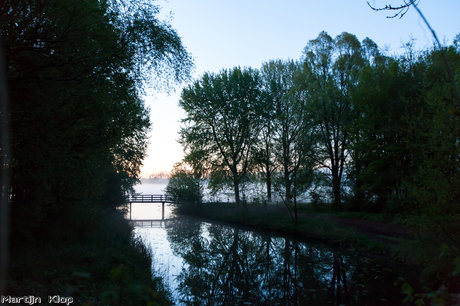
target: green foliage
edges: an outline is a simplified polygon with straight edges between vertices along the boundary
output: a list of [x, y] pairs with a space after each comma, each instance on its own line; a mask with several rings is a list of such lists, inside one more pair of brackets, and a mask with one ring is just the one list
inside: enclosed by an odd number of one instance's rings
[[[110, 289], [103, 291], [99, 296], [99, 301], [106, 304], [113, 305], [125, 305], [128, 301], [132, 304], [134, 301], [150, 306], [159, 306], [161, 302], [165, 303], [164, 297], [147, 285], [136, 284], [130, 283], [131, 281], [128, 269], [123, 264], [110, 271], [110, 278], [120, 285], [114, 286]], [[92, 305], [92, 303], [87, 303], [84, 305]]]
[[310, 40], [304, 50], [302, 75], [298, 79], [299, 87], [305, 91], [304, 97], [307, 101], [305, 111], [308, 117], [313, 123], [318, 136], [315, 146], [316, 166], [325, 170], [329, 179], [329, 184], [332, 188], [335, 210], [342, 210], [343, 184], [343, 179], [350, 157], [352, 135], [349, 130], [357, 118], [357, 114], [353, 104], [352, 97], [359, 82], [360, 71], [367, 62], [378, 62], [381, 57], [375, 44], [367, 37], [361, 44], [354, 35], [344, 32], [333, 39], [323, 30], [316, 39]]
[[[356, 135], [354, 149], [360, 168], [355, 177], [360, 183], [360, 191], [368, 194], [368, 201], [378, 201], [386, 210], [400, 211], [409, 210], [435, 220], [442, 217], [445, 226], [455, 223], [457, 213], [457, 160], [454, 156], [458, 155], [458, 118], [450, 114], [449, 110], [455, 102], [455, 96], [439, 51], [433, 51], [422, 53], [416, 53], [408, 42], [406, 54], [399, 59], [392, 59], [384, 65], [366, 67], [362, 73], [359, 87], [354, 96], [355, 104], [361, 115], [353, 129]], [[458, 51], [453, 47], [448, 47], [446, 52], [454, 67], [458, 67], [460, 57]], [[452, 226], [444, 231], [456, 237], [457, 231]]]
[[[460, 243], [458, 238], [460, 234], [458, 223], [460, 216], [459, 198], [460, 192], [458, 185], [460, 179], [459, 172], [458, 149], [460, 117], [449, 114], [449, 110], [455, 103], [455, 96], [450, 83], [443, 67], [441, 56], [438, 52], [434, 51], [426, 56], [425, 61], [430, 64], [426, 71], [425, 78], [427, 83], [429, 82], [431, 86], [425, 89], [426, 102], [431, 111], [431, 122], [428, 129], [421, 130], [421, 135], [426, 141], [418, 145], [418, 153], [422, 160], [418, 165], [417, 172], [412, 181], [406, 180], [405, 185], [414, 204], [413, 208], [419, 213], [432, 220], [433, 225], [430, 229], [440, 234], [458, 247]], [[446, 52], [454, 68], [458, 73], [460, 65], [460, 52], [451, 46]]]
[[[419, 161], [419, 155], [413, 144], [422, 140], [416, 138], [416, 133], [420, 134], [421, 122], [417, 122], [422, 116], [429, 116], [429, 112], [420, 99], [420, 89], [416, 86], [422, 77], [420, 73], [425, 67], [424, 63], [417, 64], [413, 58], [409, 63], [405, 58], [399, 60], [390, 60], [386, 65], [370, 66], [363, 69], [359, 86], [354, 96], [354, 102], [360, 114], [359, 119], [353, 128], [355, 136], [354, 147], [356, 158], [356, 163], [359, 167], [354, 174], [362, 194], [361, 199], [368, 202], [376, 201], [382, 210], [392, 197], [397, 196], [399, 201], [405, 196], [401, 186], [402, 180], [414, 174], [415, 166]], [[410, 48], [408, 52], [414, 52]]]
[[183, 206], [193, 204], [201, 204], [203, 197], [203, 188], [202, 183], [200, 178], [192, 172], [187, 170], [179, 164], [176, 164], [173, 170], [166, 189], [166, 195], [173, 198], [177, 203], [178, 205]]
[[219, 74], [206, 73], [195, 83], [183, 89], [179, 104], [188, 116], [181, 121], [186, 125], [181, 129], [181, 137], [180, 142], [183, 146], [186, 155], [185, 162], [191, 165], [194, 170], [208, 176], [212, 179], [211, 173], [221, 173], [232, 178], [235, 195], [235, 202], [240, 203], [240, 191], [239, 184], [248, 171], [250, 164], [250, 159], [258, 134], [261, 123], [260, 114], [261, 103], [260, 80], [259, 71], [249, 68], [243, 69], [236, 67], [228, 70], [222, 70]]
[[[460, 293], [451, 292], [445, 285], [441, 285], [436, 291], [428, 287], [425, 287], [425, 292], [421, 293], [416, 293], [410, 284], [405, 281], [401, 276], [395, 283], [395, 285], [401, 284], [401, 288], [402, 292], [406, 295], [404, 302], [409, 301], [415, 305], [431, 305], [435, 306], [446, 305], [457, 305], [460, 301]], [[456, 261], [460, 260], [457, 256]]]
[[294, 61], [284, 61], [278, 60], [264, 63], [261, 70], [264, 83], [264, 91], [267, 109], [264, 113], [265, 124], [261, 131], [263, 140], [262, 151], [262, 162], [265, 175], [269, 173], [274, 177], [275, 190], [279, 191], [282, 186], [285, 202], [291, 202], [297, 192], [300, 192], [303, 187], [308, 187], [312, 183], [309, 179], [313, 166], [312, 152], [315, 140], [311, 122], [305, 113], [306, 101], [303, 93], [296, 88], [295, 78], [301, 72], [301, 63]]
[[132, 61], [131, 73], [135, 75], [137, 79], [151, 85], [157, 90], [161, 90], [170, 91], [176, 85], [184, 82], [190, 80], [190, 73], [194, 66], [191, 56], [187, 51], [175, 29], [166, 21], [159, 20], [158, 17], [160, 10], [160, 6], [153, 3], [156, 1], [144, 0], [129, 1], [123, 0], [106, 0], [109, 5], [108, 13], [113, 17], [111, 21], [121, 34], [118, 41]]

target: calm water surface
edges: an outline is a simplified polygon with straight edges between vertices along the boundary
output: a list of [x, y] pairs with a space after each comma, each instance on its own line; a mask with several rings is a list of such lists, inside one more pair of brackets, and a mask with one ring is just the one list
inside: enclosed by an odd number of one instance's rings
[[[415, 273], [406, 267], [340, 250], [309, 241], [244, 229], [216, 223], [203, 222], [193, 218], [182, 217], [174, 220], [164, 221], [138, 222], [135, 229], [136, 233], [152, 251], [154, 256], [153, 270], [163, 276], [166, 284], [172, 293], [176, 305], [401, 305], [404, 298], [399, 287], [393, 284], [401, 276], [413, 283], [416, 278]], [[161, 219], [161, 204], [140, 204], [133, 204], [132, 219]], [[162, 194], [167, 184], [143, 184], [135, 187], [137, 193], [150, 194]], [[165, 219], [173, 217], [170, 206], [166, 204]]]
[[401, 305], [404, 298], [399, 287], [393, 284], [401, 275], [409, 280], [414, 277], [404, 267], [342, 251], [323, 245], [289, 237], [277, 236], [216, 223], [203, 222], [193, 218], [185, 217], [170, 221], [140, 222], [134, 231], [154, 253], [153, 269], [163, 275], [177, 305]]

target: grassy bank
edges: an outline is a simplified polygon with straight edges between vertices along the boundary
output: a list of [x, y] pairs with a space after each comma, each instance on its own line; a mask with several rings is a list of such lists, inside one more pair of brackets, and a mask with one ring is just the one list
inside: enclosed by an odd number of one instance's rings
[[71, 237], [63, 241], [35, 245], [30, 243], [12, 248], [9, 288], [8, 293], [13, 297], [31, 296], [41, 297], [42, 304], [48, 304], [48, 296], [73, 297], [73, 305], [172, 305], [170, 295], [164, 287], [160, 277], [152, 274], [152, 255], [142, 242], [134, 238], [132, 228], [120, 213], [114, 213], [100, 221], [100, 226], [86, 237]]
[[324, 241], [344, 247], [350, 250], [369, 253], [389, 257], [396, 259], [398, 252], [397, 246], [391, 246], [380, 241], [370, 239], [352, 228], [339, 226], [335, 220], [331, 215], [325, 213], [307, 214], [299, 214], [296, 226], [295, 219], [294, 213], [280, 212], [277, 205], [249, 204], [245, 206], [240, 206], [230, 203], [205, 203], [197, 205], [185, 205], [177, 206], [177, 213], [189, 215], [247, 226], [260, 229], [274, 231], [281, 233], [316, 239]]

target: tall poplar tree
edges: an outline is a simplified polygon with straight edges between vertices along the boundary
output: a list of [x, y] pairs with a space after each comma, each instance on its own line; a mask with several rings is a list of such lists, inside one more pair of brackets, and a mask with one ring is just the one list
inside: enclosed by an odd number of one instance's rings
[[301, 64], [292, 60], [285, 61], [279, 60], [274, 60], [264, 64], [262, 69], [264, 81], [264, 89], [266, 93], [266, 104], [272, 112], [267, 113], [267, 122], [263, 130], [261, 139], [265, 147], [265, 158], [267, 185], [267, 189], [269, 185], [269, 166], [271, 166], [271, 172], [275, 170], [280, 172], [281, 179], [284, 190], [286, 202], [291, 202], [293, 197], [293, 189], [297, 176], [311, 154], [312, 129], [311, 120], [307, 115], [305, 109], [306, 100], [303, 91], [296, 88], [295, 77], [301, 70]]
[[240, 204], [240, 183], [246, 177], [251, 160], [251, 156], [261, 128], [261, 118], [260, 114], [261, 102], [261, 84], [259, 72], [253, 69], [236, 67], [228, 70], [223, 70], [218, 74], [206, 73], [192, 85], [183, 89], [179, 104], [186, 113], [187, 117], [181, 121], [185, 124], [180, 131], [180, 143], [184, 146], [185, 156], [185, 161], [196, 170], [209, 175], [214, 179], [219, 176], [229, 178], [232, 182], [234, 190], [236, 203]]
[[358, 82], [359, 71], [364, 63], [361, 44], [354, 35], [344, 32], [333, 39], [323, 30], [316, 39], [309, 41], [304, 50], [304, 75], [300, 82], [307, 93], [308, 104], [307, 111], [312, 117], [319, 133], [318, 152], [318, 158], [317, 162], [326, 172], [329, 179], [336, 209], [342, 210], [342, 184], [346, 166], [349, 159], [350, 135], [347, 128], [353, 121], [356, 116], [352, 104], [352, 93]]

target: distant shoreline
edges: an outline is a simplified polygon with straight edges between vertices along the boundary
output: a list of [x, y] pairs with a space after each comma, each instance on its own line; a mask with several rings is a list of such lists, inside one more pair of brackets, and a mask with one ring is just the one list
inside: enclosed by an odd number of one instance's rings
[[167, 178], [142, 178], [140, 180], [142, 184], [167, 184], [169, 183], [169, 179]]

